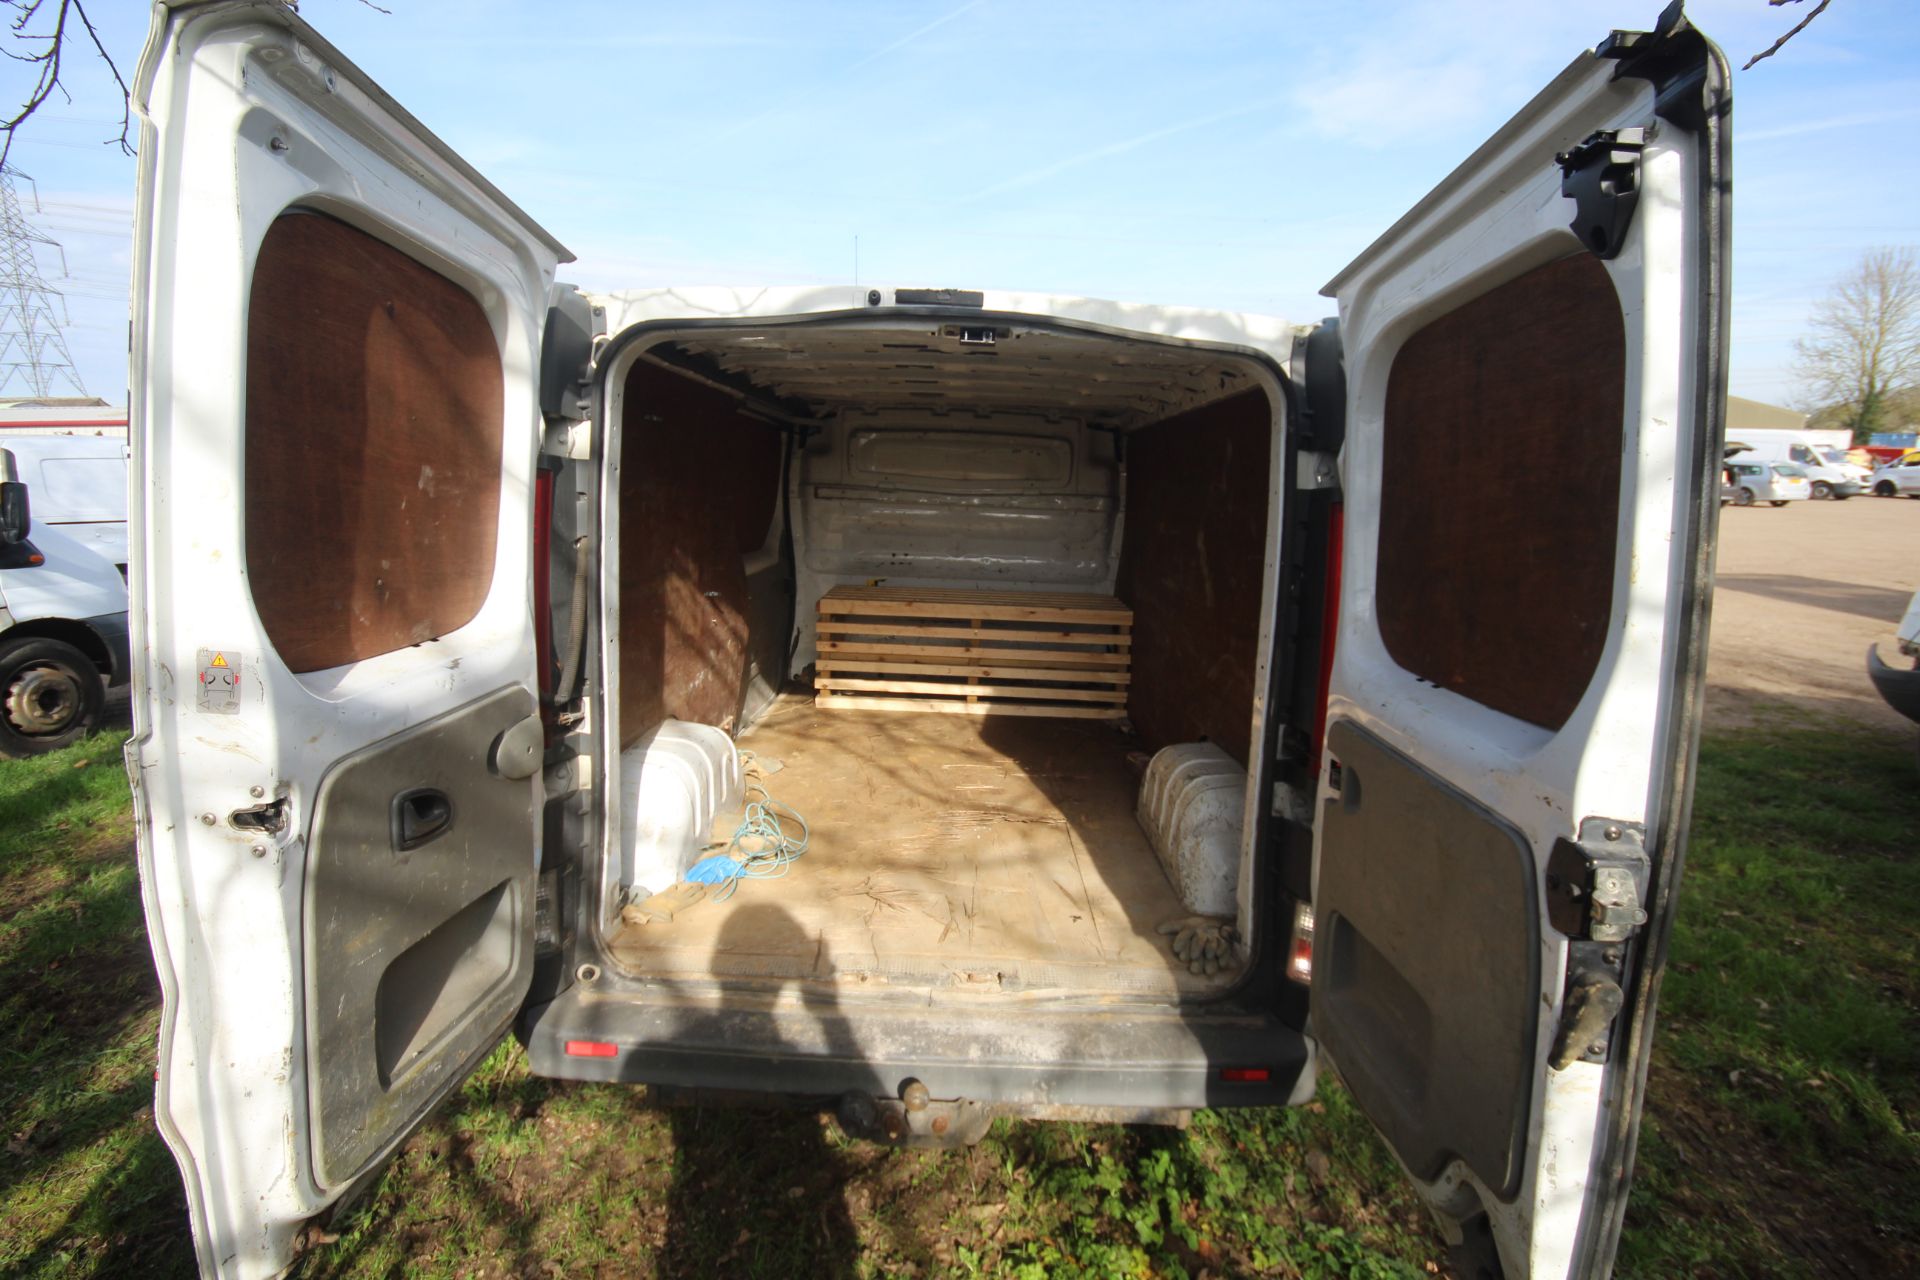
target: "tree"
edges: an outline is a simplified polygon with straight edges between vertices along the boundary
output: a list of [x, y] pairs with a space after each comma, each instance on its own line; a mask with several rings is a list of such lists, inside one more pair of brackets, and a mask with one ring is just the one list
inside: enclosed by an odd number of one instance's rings
[[1852, 429], [1856, 443], [1864, 443], [1873, 432], [1884, 429], [1890, 397], [1920, 384], [1920, 265], [1911, 246], [1870, 250], [1815, 307], [1805, 336], [1795, 341], [1801, 379], [1813, 399], [1840, 410], [1840, 424]]

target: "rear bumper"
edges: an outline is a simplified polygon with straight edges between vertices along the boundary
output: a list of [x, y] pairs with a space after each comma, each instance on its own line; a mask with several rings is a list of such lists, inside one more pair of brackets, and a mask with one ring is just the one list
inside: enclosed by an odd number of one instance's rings
[[[920, 1080], [934, 1099], [963, 1099], [1014, 1114], [1066, 1107], [1181, 1108], [1301, 1103], [1313, 1095], [1315, 1059], [1311, 1041], [1272, 1017], [1259, 1014], [1091, 1009], [1066, 1011], [863, 1003], [855, 1008], [791, 996], [690, 998], [655, 994], [599, 994], [575, 984], [550, 1003], [524, 1013], [517, 1029], [535, 1073], [550, 1077], [828, 1100], [851, 1094], [896, 1098], [906, 1080]], [[1222, 1068], [1265, 1068], [1265, 1080], [1223, 1081]], [[566, 1052], [569, 1041], [613, 1048], [609, 1057]]]
[[1913, 721], [1920, 722], [1920, 670], [1889, 667], [1880, 657], [1876, 647], [1870, 647], [1867, 657], [1867, 665], [1870, 678], [1883, 699], [1893, 709]]

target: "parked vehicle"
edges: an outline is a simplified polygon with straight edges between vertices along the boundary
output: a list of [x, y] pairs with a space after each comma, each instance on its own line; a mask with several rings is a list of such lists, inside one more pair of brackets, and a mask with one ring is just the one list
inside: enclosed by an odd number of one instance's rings
[[[135, 820], [149, 932], [164, 994], [154, 1116], [181, 1168], [205, 1272], [275, 1275], [511, 1027], [540, 1075], [801, 1098], [834, 1109], [852, 1133], [904, 1146], [973, 1142], [994, 1115], [1174, 1120], [1193, 1108], [1306, 1102], [1325, 1051], [1462, 1250], [1463, 1271], [1511, 1278], [1605, 1274], [1621, 1229], [1697, 743], [1714, 485], [1723, 443], [1729, 140], [1725, 60], [1672, 6], [1657, 33], [1614, 33], [1557, 79], [1327, 286], [1340, 318], [1313, 326], [1209, 311], [951, 288], [649, 289], [586, 295], [553, 279], [567, 251], [282, 3], [161, 6], [132, 88], [141, 120], [132, 361]], [[736, 788], [735, 744], [758, 753], [766, 786], [807, 810], [811, 845], [785, 872], [665, 922], [648, 907]], [[1184, 749], [1147, 776], [1206, 789], [1209, 831], [1174, 845], [1226, 852], [1233, 911], [1194, 921], [1140, 819], [1178, 825], [1177, 805], [1141, 796], [1127, 753]], [[928, 704], [955, 665], [980, 680], [938, 715]], [[1486, 457], [1525, 458], [1514, 484], [1485, 484]]]
[[0, 429], [0, 446], [12, 451], [22, 478], [32, 493], [34, 518], [43, 528], [53, 524], [112, 564], [124, 576], [127, 563], [127, 445], [124, 435], [116, 436], [46, 432], [18, 433]]
[[1810, 484], [1805, 471], [1796, 464], [1749, 461], [1750, 455], [1744, 455], [1726, 463], [1727, 477], [1721, 498], [1738, 506], [1750, 506], [1764, 501], [1775, 507], [1784, 507], [1791, 501], [1808, 499], [1811, 495]]
[[1896, 667], [1887, 663], [1880, 657], [1877, 645], [1869, 647], [1867, 662], [1869, 676], [1876, 689], [1889, 706], [1910, 720], [1920, 723], [1920, 592], [1916, 592], [1896, 630], [1896, 648], [1908, 664], [1904, 667]]
[[129, 671], [125, 583], [119, 569], [60, 526], [32, 521], [31, 493], [11, 448], [0, 448], [0, 679], [0, 755], [17, 758], [53, 750], [77, 740], [95, 727], [104, 703], [103, 683], [124, 684]]
[[1740, 431], [1739, 441], [1748, 447], [1747, 461], [1791, 462], [1805, 468], [1813, 498], [1843, 499], [1867, 491], [1870, 474], [1869, 469], [1847, 460], [1844, 447], [1821, 441], [1814, 432], [1752, 429]]
[[1874, 472], [1871, 483], [1871, 490], [1874, 495], [1882, 497], [1906, 496], [1911, 497], [1920, 497], [1920, 452], [1907, 454], [1895, 461], [1883, 465]]

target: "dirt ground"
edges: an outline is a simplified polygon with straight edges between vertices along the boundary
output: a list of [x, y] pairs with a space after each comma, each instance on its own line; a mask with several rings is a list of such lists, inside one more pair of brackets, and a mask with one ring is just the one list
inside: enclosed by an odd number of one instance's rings
[[1804, 501], [1784, 507], [1722, 508], [1710, 638], [1708, 724], [1722, 729], [1751, 726], [1763, 707], [1783, 704], [1821, 718], [1840, 718], [1894, 732], [1911, 733], [1915, 727], [1880, 700], [1866, 673], [1866, 649], [1879, 642], [1883, 659], [1895, 663], [1894, 629], [1920, 582], [1920, 500], [1859, 497], [1844, 501]]

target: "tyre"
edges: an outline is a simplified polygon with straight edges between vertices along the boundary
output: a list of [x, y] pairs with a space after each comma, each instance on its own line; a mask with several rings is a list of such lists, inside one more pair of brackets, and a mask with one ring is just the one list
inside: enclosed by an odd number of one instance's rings
[[1755, 495], [1752, 489], [1747, 487], [1741, 487], [1734, 499], [1735, 506], [1748, 507], [1754, 505]]
[[1788, 502], [1784, 500], [1770, 500], [1770, 505], [1776, 508], [1784, 507], [1788, 505]]
[[1811, 497], [1817, 500], [1833, 499], [1834, 494], [1830, 484], [1824, 481], [1815, 481], [1811, 488]]
[[40, 754], [65, 746], [92, 732], [100, 717], [104, 701], [103, 681], [93, 662], [82, 651], [58, 639], [27, 637], [0, 644], [0, 755], [16, 758]]
[[1873, 491], [1875, 496], [1882, 497], [1893, 497], [1898, 495], [1898, 489], [1894, 482], [1889, 480], [1882, 480], [1875, 485]]

